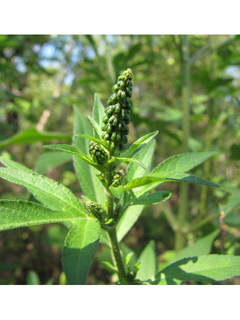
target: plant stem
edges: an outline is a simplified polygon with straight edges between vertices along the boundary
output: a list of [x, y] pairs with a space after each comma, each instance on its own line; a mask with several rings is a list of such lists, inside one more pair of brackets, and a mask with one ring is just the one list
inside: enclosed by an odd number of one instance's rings
[[198, 51], [189, 59], [189, 63], [190, 65], [194, 63], [195, 61], [200, 59], [206, 55], [210, 52], [214, 50], [216, 51], [219, 47], [225, 46], [235, 41], [235, 37], [230, 35], [227, 40], [221, 42], [217, 42], [216, 36], [210, 36], [211, 38], [208, 43], [204, 46]]
[[[117, 267], [118, 271], [119, 280], [123, 282], [123, 283], [127, 283], [127, 278], [120, 250], [116, 232], [116, 220], [113, 227], [107, 228], [106, 229], [110, 239], [111, 247], [112, 252], [116, 267]], [[107, 210], [108, 218], [110, 219], [114, 219], [114, 197], [108, 189], [106, 189], [107, 201]], [[114, 169], [113, 165], [110, 165], [108, 170], [107, 177], [107, 182], [106, 180], [108, 187], [111, 183], [111, 178], [112, 172]]]
[[116, 228], [112, 228], [114, 229], [110, 229], [107, 231], [110, 239], [112, 251], [116, 266], [117, 266], [119, 278], [120, 282], [122, 279], [126, 284], [127, 280], [125, 269], [123, 263], [122, 258], [116, 233]]
[[[205, 215], [206, 213], [207, 200], [208, 192], [208, 187], [206, 186], [202, 186], [201, 198], [199, 212], [201, 217]], [[210, 151], [212, 146], [212, 136], [211, 132], [213, 131], [213, 128], [210, 121], [206, 129], [206, 137], [205, 142], [206, 140], [206, 145], [205, 149], [206, 151]], [[211, 168], [211, 159], [208, 159], [204, 164], [204, 179], [208, 180], [210, 172]], [[212, 119], [213, 115], [213, 111], [214, 105], [213, 99], [210, 99], [209, 104], [208, 112], [209, 116], [209, 119]]]
[[182, 109], [183, 115], [182, 120], [183, 138], [183, 142], [184, 152], [188, 152], [189, 147], [188, 143], [190, 135], [190, 111], [189, 102], [190, 80], [190, 76], [189, 55], [189, 48], [188, 35], [184, 35], [183, 37], [182, 46]]
[[178, 252], [184, 248], [186, 240], [186, 235], [180, 231], [185, 227], [186, 219], [187, 207], [188, 189], [188, 185], [183, 183], [182, 183], [180, 187], [180, 198], [179, 209], [177, 219], [178, 223], [178, 227], [176, 232], [175, 247], [175, 251]]
[[114, 198], [111, 193], [111, 192], [108, 191], [107, 194], [107, 200], [108, 198], [107, 205], [107, 211], [109, 219], [113, 218], [113, 210]]
[[[188, 142], [189, 144], [190, 130], [190, 111], [189, 102], [190, 80], [190, 74], [189, 53], [189, 49], [188, 36], [184, 35], [182, 39], [181, 55], [182, 69], [182, 118], [183, 140], [183, 146], [184, 152], [188, 152], [189, 147]], [[180, 230], [184, 228], [186, 221], [187, 210], [188, 190], [188, 184], [182, 183], [180, 186], [180, 195], [179, 210], [177, 218], [178, 224], [178, 229]], [[185, 241], [186, 239], [185, 235], [179, 232], [176, 232], [175, 248], [176, 252], [180, 251], [185, 245]]]
[[189, 226], [186, 231], [186, 233], [188, 233], [196, 230], [202, 226], [208, 223], [221, 215], [220, 214], [218, 211], [218, 213], [207, 216], [206, 218], [201, 220], [201, 221], [196, 222], [195, 224], [189, 225]]
[[162, 209], [165, 216], [170, 226], [175, 233], [177, 229], [177, 221], [175, 216], [170, 207], [167, 203], [162, 203]]

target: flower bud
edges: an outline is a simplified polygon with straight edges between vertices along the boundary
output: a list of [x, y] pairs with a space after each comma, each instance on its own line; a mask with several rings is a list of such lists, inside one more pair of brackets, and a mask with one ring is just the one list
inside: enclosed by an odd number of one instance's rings
[[109, 147], [111, 151], [119, 150], [123, 150], [124, 146], [127, 142], [127, 138], [126, 136], [129, 132], [128, 125], [131, 118], [129, 112], [131, 105], [129, 99], [132, 93], [132, 73], [131, 69], [127, 69], [118, 78], [118, 82], [113, 87], [113, 93], [110, 97], [108, 101], [109, 106], [105, 111], [105, 115], [102, 122], [106, 124], [101, 126], [103, 133], [102, 138], [108, 142]]
[[91, 141], [89, 147], [89, 152], [92, 157], [92, 158], [97, 164], [102, 165], [106, 164], [108, 160], [108, 155], [105, 149], [99, 144], [93, 141]]
[[117, 187], [121, 185], [123, 181], [123, 179], [125, 175], [125, 174], [124, 170], [120, 169], [119, 171], [115, 172], [114, 173], [112, 177], [112, 184], [110, 184], [114, 187]]
[[107, 220], [107, 214], [103, 207], [97, 203], [93, 201], [88, 201], [86, 204], [87, 209], [89, 212], [91, 214], [101, 222], [103, 222]]

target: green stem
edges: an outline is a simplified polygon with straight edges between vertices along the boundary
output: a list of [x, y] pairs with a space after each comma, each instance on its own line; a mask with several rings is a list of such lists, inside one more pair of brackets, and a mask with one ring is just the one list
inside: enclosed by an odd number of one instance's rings
[[188, 145], [190, 134], [190, 109], [189, 102], [190, 80], [190, 75], [189, 54], [189, 47], [188, 36], [184, 34], [182, 44], [182, 108], [183, 116], [182, 120], [183, 138], [183, 143], [184, 151], [188, 153], [189, 145]]
[[[183, 140], [183, 146], [184, 152], [188, 152], [189, 148], [190, 126], [190, 111], [189, 102], [190, 80], [190, 74], [189, 53], [189, 49], [188, 36], [184, 35], [182, 39], [181, 51], [182, 73], [182, 118]], [[178, 228], [176, 228], [180, 230], [185, 227], [187, 211], [188, 207], [187, 205], [188, 199], [188, 184], [182, 183], [180, 186], [180, 198], [178, 216], [177, 215]], [[180, 251], [185, 245], [186, 240], [186, 236], [180, 232], [176, 232], [175, 248], [176, 252]]]
[[209, 36], [211, 37], [210, 41], [197, 52], [189, 59], [189, 64], [192, 65], [195, 61], [200, 59], [209, 54], [210, 52], [215, 51], [220, 47], [226, 46], [226, 45], [230, 44], [235, 41], [235, 37], [230, 35], [227, 40], [223, 41], [217, 43], [217, 38], [218, 40], [219, 36]]
[[[116, 227], [116, 221], [115, 221], [113, 226], [105, 229], [109, 235], [113, 257], [116, 266], [118, 270], [118, 272], [119, 280], [124, 283], [127, 283], [127, 278], [120, 250], [119, 245], [117, 238]], [[106, 189], [107, 199], [107, 210], [108, 218], [110, 219], [114, 219], [114, 197], [109, 190], [110, 189]], [[106, 178], [106, 182], [108, 186], [111, 184], [111, 179], [112, 171], [114, 170], [114, 166], [110, 165], [108, 169], [107, 175]]]
[[162, 209], [165, 216], [170, 226], [175, 233], [177, 229], [177, 221], [175, 216], [170, 207], [167, 203], [162, 203]]
[[184, 248], [186, 241], [186, 235], [180, 231], [183, 229], [184, 229], [186, 223], [187, 209], [188, 188], [188, 185], [184, 183], [182, 183], [180, 187], [180, 199], [178, 215], [177, 217], [178, 225], [176, 233], [175, 246], [175, 251], [178, 252]]
[[109, 219], [113, 218], [113, 210], [114, 198], [110, 191], [107, 191], [107, 200], [108, 198], [107, 205], [107, 209], [108, 217]]
[[[113, 211], [114, 201], [114, 197], [108, 188], [106, 189], [107, 201], [107, 211], [108, 217], [109, 219], [113, 218]], [[109, 186], [111, 183], [111, 178], [113, 167], [113, 165], [109, 165], [109, 167], [107, 171], [106, 178], [106, 184]]]
[[[206, 134], [205, 138], [206, 144], [205, 150], [209, 152], [212, 148], [212, 143], [213, 137], [212, 132], [214, 131], [213, 128], [211, 120], [214, 116], [214, 111], [213, 113], [214, 107], [214, 101], [211, 97], [209, 100], [208, 110], [207, 108], [209, 122], [208, 123], [206, 129]], [[202, 218], [206, 213], [207, 199], [209, 190], [207, 186], [203, 186], [202, 188], [200, 205], [199, 210], [200, 214], [198, 215]], [[211, 159], [208, 159], [204, 164], [204, 179], [208, 180], [210, 174], [211, 166]]]
[[186, 230], [186, 234], [187, 233], [194, 231], [198, 229], [204, 225], [208, 223], [221, 215], [220, 214], [218, 211], [218, 213], [211, 215], [207, 216], [204, 220], [203, 218], [202, 220], [190, 225], [189, 226]]
[[123, 282], [123, 283], [127, 283], [127, 279], [125, 269], [123, 263], [122, 258], [116, 233], [116, 228], [112, 228], [112, 229], [107, 230], [110, 240], [113, 257], [115, 261], [115, 265], [116, 265], [118, 270], [119, 280]]

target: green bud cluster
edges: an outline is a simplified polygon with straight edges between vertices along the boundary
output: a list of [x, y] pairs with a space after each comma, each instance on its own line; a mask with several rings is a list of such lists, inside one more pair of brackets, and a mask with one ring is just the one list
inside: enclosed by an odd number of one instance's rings
[[107, 163], [108, 159], [108, 155], [105, 149], [99, 144], [93, 141], [91, 141], [89, 147], [89, 152], [92, 157], [92, 158], [97, 164], [102, 165], [106, 163]]
[[125, 175], [125, 174], [124, 170], [120, 169], [119, 171], [115, 172], [114, 173], [112, 177], [112, 184], [110, 184], [114, 187], [117, 187], [121, 185], [122, 185], [123, 179]]
[[93, 201], [88, 201], [86, 204], [87, 210], [96, 218], [101, 222], [103, 222], [107, 220], [107, 214], [103, 207], [97, 203]]
[[121, 74], [118, 78], [118, 82], [114, 85], [112, 90], [113, 92], [108, 101], [108, 106], [105, 111], [105, 115], [102, 121], [103, 123], [101, 128], [103, 132], [102, 138], [108, 142], [110, 150], [112, 151], [116, 149], [120, 150], [124, 150], [124, 146], [128, 141], [127, 136], [129, 132], [128, 125], [131, 119], [130, 114], [131, 102], [130, 104], [129, 98], [131, 98], [132, 92], [132, 69], [128, 69]]

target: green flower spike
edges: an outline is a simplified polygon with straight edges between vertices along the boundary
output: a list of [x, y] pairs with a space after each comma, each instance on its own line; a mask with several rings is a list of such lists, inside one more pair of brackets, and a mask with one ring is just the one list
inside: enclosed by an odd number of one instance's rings
[[87, 209], [89, 212], [91, 214], [101, 222], [105, 222], [107, 219], [107, 214], [103, 207], [97, 203], [93, 201], [88, 201], [86, 204]]
[[108, 101], [109, 106], [105, 111], [105, 115], [102, 121], [102, 128], [103, 133], [101, 138], [108, 142], [111, 151], [124, 149], [124, 145], [128, 142], [127, 135], [129, 131], [128, 125], [131, 119], [130, 114], [131, 102], [130, 104], [129, 98], [131, 98], [132, 92], [132, 69], [128, 69], [122, 73], [118, 78], [118, 82], [113, 87], [113, 93], [110, 97]]
[[108, 155], [105, 149], [99, 144], [95, 142], [91, 141], [89, 147], [89, 152], [92, 157], [93, 161], [100, 165], [104, 165], [108, 160]]

